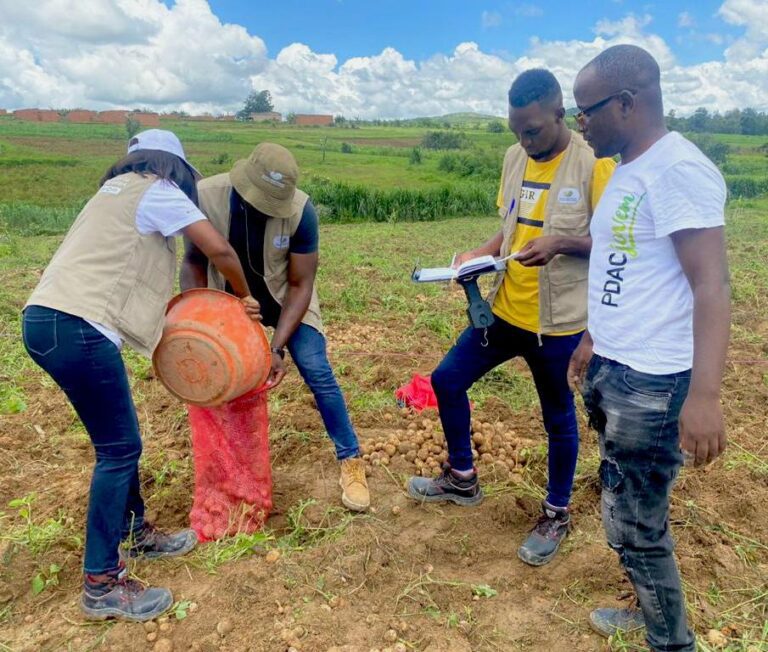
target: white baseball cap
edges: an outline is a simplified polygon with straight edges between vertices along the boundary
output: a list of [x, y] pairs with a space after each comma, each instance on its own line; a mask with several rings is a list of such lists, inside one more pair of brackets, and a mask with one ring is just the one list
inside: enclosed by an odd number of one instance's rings
[[190, 164], [186, 157], [181, 143], [177, 136], [171, 131], [158, 129], [148, 129], [137, 134], [130, 139], [127, 151], [129, 154], [138, 150], [157, 150], [162, 151], [176, 155], [184, 161], [198, 179], [203, 177], [200, 173], [194, 166]]

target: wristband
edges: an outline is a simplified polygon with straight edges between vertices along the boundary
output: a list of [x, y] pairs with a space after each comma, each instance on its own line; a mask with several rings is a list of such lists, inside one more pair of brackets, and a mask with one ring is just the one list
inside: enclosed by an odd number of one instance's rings
[[285, 348], [283, 347], [277, 348], [279, 347], [271, 347], [271, 352], [276, 354], [280, 356], [281, 360], [285, 358]]

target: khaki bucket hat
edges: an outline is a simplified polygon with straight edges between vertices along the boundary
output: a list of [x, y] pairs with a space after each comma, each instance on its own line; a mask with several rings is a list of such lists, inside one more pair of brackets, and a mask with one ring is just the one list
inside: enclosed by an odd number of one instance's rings
[[294, 157], [285, 147], [272, 143], [261, 143], [256, 147], [248, 158], [237, 161], [229, 174], [233, 187], [244, 200], [261, 212], [272, 217], [283, 218], [291, 218], [293, 211], [292, 204], [299, 173], [297, 162]]

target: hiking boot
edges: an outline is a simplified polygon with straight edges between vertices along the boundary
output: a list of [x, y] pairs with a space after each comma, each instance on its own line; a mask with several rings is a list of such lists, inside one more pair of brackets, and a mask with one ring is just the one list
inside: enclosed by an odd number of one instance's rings
[[448, 463], [443, 465], [441, 475], [436, 478], [429, 478], [414, 476], [409, 479], [407, 489], [409, 496], [421, 502], [444, 502], [449, 501], [462, 506], [471, 506], [479, 504], [483, 498], [483, 493], [475, 470], [469, 479], [462, 479], [455, 475]]
[[366, 511], [370, 505], [370, 496], [366, 478], [364, 461], [359, 457], [352, 457], [341, 460], [341, 467], [339, 483], [342, 489], [342, 503], [350, 510], [360, 512]]
[[592, 611], [589, 618], [591, 627], [599, 634], [605, 637], [609, 637], [615, 635], [618, 631], [627, 632], [635, 631], [645, 627], [644, 617], [641, 610], [634, 608], [599, 608]]
[[81, 609], [89, 619], [102, 620], [113, 618], [136, 622], [142, 622], [155, 619], [169, 609], [173, 602], [172, 594], [168, 589], [144, 587], [140, 582], [128, 578], [126, 571], [122, 566], [119, 570], [101, 575], [90, 575], [86, 574], [81, 597]]
[[134, 532], [127, 541], [128, 545], [120, 550], [125, 556], [131, 558], [142, 557], [149, 559], [156, 559], [166, 557], [174, 557], [184, 555], [197, 546], [197, 537], [194, 531], [190, 529], [185, 529], [168, 535], [146, 522], [138, 531]]
[[562, 541], [568, 533], [570, 522], [570, 515], [567, 507], [555, 507], [544, 501], [542, 505], [543, 513], [527, 538], [518, 549], [518, 557], [527, 564], [534, 566], [540, 566], [549, 562], [556, 554]]

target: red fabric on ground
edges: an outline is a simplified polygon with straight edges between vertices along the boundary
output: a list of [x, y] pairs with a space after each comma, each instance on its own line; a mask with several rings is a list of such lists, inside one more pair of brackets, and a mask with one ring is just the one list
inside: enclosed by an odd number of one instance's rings
[[437, 400], [429, 376], [422, 376], [418, 374], [414, 374], [410, 382], [395, 390], [395, 397], [398, 403], [402, 407], [411, 407], [420, 412], [425, 409], [438, 409]]
[[192, 435], [195, 475], [194, 505], [190, 514], [191, 525], [201, 541], [209, 541], [240, 532], [250, 533], [262, 527], [272, 507], [272, 482], [268, 440], [267, 392], [256, 390], [219, 407], [187, 406]]

